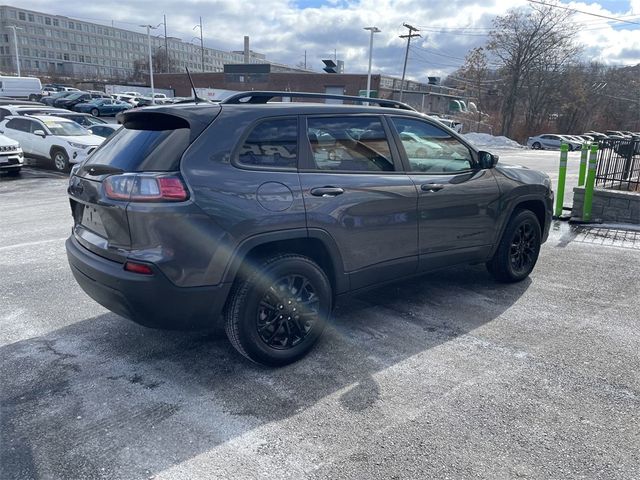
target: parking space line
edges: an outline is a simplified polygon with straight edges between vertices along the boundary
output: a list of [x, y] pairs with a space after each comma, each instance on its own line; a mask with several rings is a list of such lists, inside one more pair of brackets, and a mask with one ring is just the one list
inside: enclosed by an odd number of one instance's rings
[[62, 237], [58, 238], [52, 239], [30, 242], [27, 242], [19, 244], [12, 245], [0, 247], [0, 251], [3, 251], [17, 248], [30, 246], [61, 241], [66, 240], [67, 237]]

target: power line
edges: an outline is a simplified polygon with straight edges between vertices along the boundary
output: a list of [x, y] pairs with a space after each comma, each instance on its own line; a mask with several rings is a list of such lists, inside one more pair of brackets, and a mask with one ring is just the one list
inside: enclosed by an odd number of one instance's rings
[[538, 0], [527, 0], [531, 3], [537, 4], [549, 7], [561, 9], [569, 11], [576, 13], [593, 16], [610, 20], [620, 22], [627, 23], [635, 25], [640, 25], [640, 23], [624, 19], [625, 18], [619, 17], [618, 18], [584, 11], [568, 7], [546, 3]]

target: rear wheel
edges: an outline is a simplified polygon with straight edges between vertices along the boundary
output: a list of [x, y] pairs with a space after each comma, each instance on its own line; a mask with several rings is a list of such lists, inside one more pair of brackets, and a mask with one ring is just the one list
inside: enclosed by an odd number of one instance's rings
[[532, 149], [537, 150], [541, 149], [541, 144], [538, 142], [534, 142], [532, 145]]
[[243, 275], [234, 285], [224, 312], [226, 333], [233, 346], [244, 356], [257, 363], [272, 366], [282, 366], [298, 360], [310, 351], [322, 334], [331, 309], [332, 297], [331, 286], [323, 270], [309, 258], [294, 254], [280, 254], [268, 258], [250, 272]]
[[539, 222], [535, 214], [529, 210], [519, 210], [514, 213], [507, 226], [493, 258], [487, 264], [487, 268], [496, 280], [503, 282], [517, 282], [526, 278], [532, 271], [537, 261], [541, 244], [541, 230]]
[[63, 172], [67, 172], [69, 169], [69, 158], [67, 154], [64, 150], [57, 149], [52, 152], [52, 158], [55, 167], [57, 171]]
[[92, 108], [90, 112], [92, 116], [97, 117], [99, 117], [100, 113], [98, 109], [96, 108]]

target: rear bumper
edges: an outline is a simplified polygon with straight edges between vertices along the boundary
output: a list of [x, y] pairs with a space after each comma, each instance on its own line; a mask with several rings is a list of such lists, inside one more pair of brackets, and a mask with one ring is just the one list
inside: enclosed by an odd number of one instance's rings
[[183, 330], [210, 328], [216, 325], [232, 284], [222, 284], [215, 286], [193, 287], [177, 287], [152, 265], [154, 275], [142, 275], [125, 271], [122, 264], [101, 257], [86, 250], [73, 236], [66, 240], [67, 257], [74, 277], [83, 290], [94, 300], [111, 311], [142, 325], [155, 328]]

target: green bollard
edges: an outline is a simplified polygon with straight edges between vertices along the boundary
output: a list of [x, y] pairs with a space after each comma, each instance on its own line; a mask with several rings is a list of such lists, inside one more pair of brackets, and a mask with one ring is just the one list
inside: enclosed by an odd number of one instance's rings
[[585, 143], [582, 146], [580, 163], [579, 172], [578, 186], [583, 186], [585, 182], [585, 179], [587, 167], [587, 160], [589, 149], [589, 145]]
[[598, 145], [592, 145], [590, 151], [588, 169], [584, 195], [583, 212], [583, 221], [587, 222], [591, 221], [591, 212], [592, 208], [593, 192], [595, 184], [597, 161], [597, 157]]
[[560, 156], [560, 161], [559, 172], [558, 185], [556, 194], [557, 196], [556, 200], [555, 217], [560, 217], [563, 212], [564, 198], [564, 194], [566, 178], [567, 163], [568, 151], [568, 145], [563, 143], [560, 148], [561, 151]]

